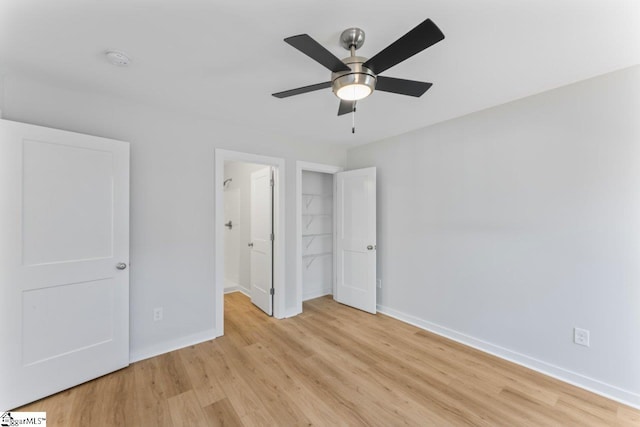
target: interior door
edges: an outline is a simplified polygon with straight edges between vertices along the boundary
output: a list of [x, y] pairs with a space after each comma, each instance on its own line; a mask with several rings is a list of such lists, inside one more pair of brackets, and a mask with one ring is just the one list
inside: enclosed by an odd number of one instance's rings
[[273, 241], [273, 188], [272, 167], [266, 167], [251, 174], [251, 211], [250, 232], [251, 240], [249, 244], [251, 249], [250, 264], [251, 301], [268, 315], [272, 315], [273, 298], [272, 293], [272, 263]]
[[0, 120], [0, 302], [0, 340], [2, 347], [0, 354], [0, 410], [9, 410], [129, 365], [129, 276], [127, 267], [129, 254], [129, 143], [14, 122]]
[[336, 291], [334, 297], [336, 301], [374, 314], [376, 313], [376, 168], [364, 168], [335, 174], [336, 184]]

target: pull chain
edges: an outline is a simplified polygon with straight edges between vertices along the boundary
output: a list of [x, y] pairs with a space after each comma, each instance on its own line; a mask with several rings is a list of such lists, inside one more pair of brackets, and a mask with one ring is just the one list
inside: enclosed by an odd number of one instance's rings
[[355, 134], [355, 118], [356, 108], [356, 104], [354, 101], [353, 105], [352, 116], [352, 134]]

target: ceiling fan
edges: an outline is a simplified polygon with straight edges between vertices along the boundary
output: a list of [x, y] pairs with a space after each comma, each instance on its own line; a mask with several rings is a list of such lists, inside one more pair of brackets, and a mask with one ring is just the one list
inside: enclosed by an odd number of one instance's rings
[[311, 85], [276, 93], [272, 96], [279, 98], [284, 98], [331, 87], [334, 93], [340, 100], [338, 116], [355, 111], [356, 102], [367, 97], [376, 90], [417, 97], [422, 95], [433, 85], [431, 83], [381, 76], [379, 74], [444, 39], [444, 33], [429, 19], [427, 19], [370, 59], [355, 55], [355, 51], [364, 44], [365, 32], [359, 28], [351, 28], [344, 31], [340, 38], [341, 45], [350, 52], [350, 56], [341, 60], [335, 56], [306, 33], [286, 38], [284, 41], [324, 66], [332, 72], [330, 81]]

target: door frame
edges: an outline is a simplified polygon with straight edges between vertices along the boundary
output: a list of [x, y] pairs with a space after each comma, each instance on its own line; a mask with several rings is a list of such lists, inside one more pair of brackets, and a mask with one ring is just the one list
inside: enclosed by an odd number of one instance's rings
[[[294, 310], [288, 313], [286, 317], [291, 317], [302, 313], [303, 309], [302, 300], [303, 296], [302, 269], [302, 223], [301, 219], [302, 211], [302, 172], [304, 171], [325, 173], [333, 175], [344, 170], [344, 168], [340, 166], [331, 165], [301, 161], [296, 161], [296, 293]], [[335, 201], [333, 207], [334, 216], [333, 221], [333, 231], [334, 237], [333, 241], [334, 249], [334, 259], [335, 257]], [[335, 292], [335, 258], [334, 260], [333, 287]], [[335, 177], [332, 186], [334, 194], [335, 192]]]
[[226, 161], [233, 161], [262, 164], [266, 166], [272, 166], [274, 171], [273, 204], [273, 231], [274, 235], [273, 258], [273, 286], [274, 290], [273, 311], [273, 317], [280, 319], [285, 317], [285, 193], [285, 159], [249, 153], [220, 149], [215, 149], [215, 209], [214, 216], [215, 248], [214, 258], [215, 270], [215, 314], [214, 325], [216, 337], [224, 335], [224, 192], [223, 184], [224, 180], [224, 166]]

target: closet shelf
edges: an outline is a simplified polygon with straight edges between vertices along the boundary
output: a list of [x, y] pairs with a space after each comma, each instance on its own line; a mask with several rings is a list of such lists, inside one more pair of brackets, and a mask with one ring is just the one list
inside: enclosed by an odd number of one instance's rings
[[316, 218], [327, 217], [327, 218], [331, 218], [331, 214], [303, 214], [300, 216], [308, 218], [305, 222], [305, 229], [307, 229], [308, 230], [310, 226]]
[[302, 193], [302, 196], [306, 198], [306, 202], [305, 200], [304, 203], [307, 209], [308, 209], [314, 200], [318, 200], [321, 204], [322, 202], [321, 198], [322, 199], [328, 199], [334, 197], [330, 194], [326, 195], [322, 194], [304, 193]]
[[331, 233], [315, 233], [317, 234], [313, 234], [303, 235], [303, 239], [304, 237], [308, 238], [305, 244], [305, 249], [308, 249], [313, 243], [317, 237], [324, 236], [330, 236], [333, 234]]
[[318, 258], [324, 256], [331, 255], [334, 253], [330, 252], [323, 252], [325, 253], [310, 254], [301, 256], [304, 260], [306, 258], [310, 260], [306, 263], [306, 268], [308, 269], [314, 261]]
[[323, 253], [308, 254], [301, 256], [304, 258], [314, 257], [318, 257], [323, 256], [330, 255], [333, 253], [331, 252], [321, 252]]

